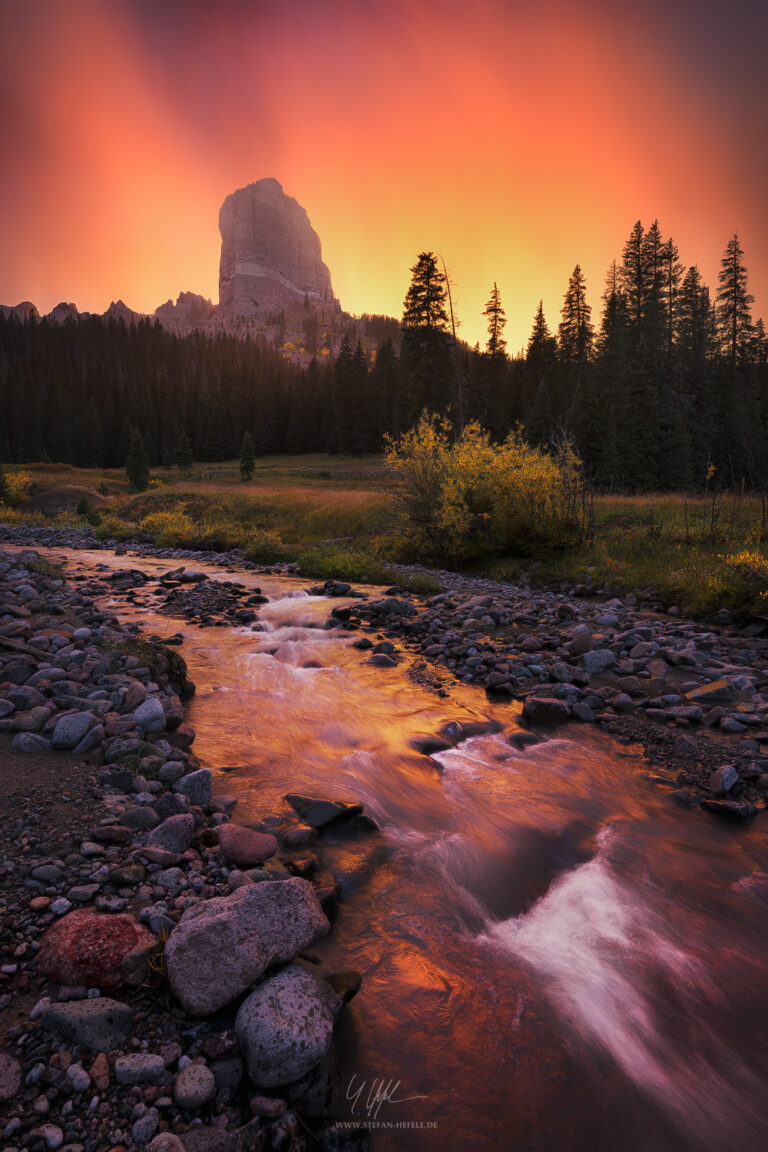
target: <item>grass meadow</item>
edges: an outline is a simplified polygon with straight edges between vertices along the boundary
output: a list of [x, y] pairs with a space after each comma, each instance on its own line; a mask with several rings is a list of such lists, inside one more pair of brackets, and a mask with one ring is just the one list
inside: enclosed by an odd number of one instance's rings
[[[251, 481], [241, 481], [237, 461], [196, 465], [185, 475], [174, 469], [153, 469], [150, 489], [131, 495], [124, 472], [44, 464], [5, 469], [9, 479], [23, 472], [13, 508], [2, 507], [0, 520], [65, 525], [85, 522], [75, 509], [84, 495], [91, 507], [90, 519], [98, 537], [124, 539], [140, 535], [163, 546], [223, 549], [238, 547], [256, 561], [298, 560], [305, 575], [381, 584], [404, 581], [388, 565], [422, 561], [405, 539], [391, 493], [396, 482], [383, 457], [296, 456], [258, 458]], [[514, 554], [475, 560], [468, 570], [503, 580], [515, 580], [525, 573], [532, 583], [557, 587], [578, 584], [619, 594], [629, 592], [702, 618], [725, 606], [741, 615], [768, 613], [764, 595], [768, 582], [765, 544], [768, 539], [768, 505], [756, 494], [718, 490], [694, 495], [673, 493], [637, 495], [597, 494], [594, 500], [594, 532], [590, 541], [569, 549], [536, 551], [523, 539]], [[406, 582], [416, 591], [429, 592], [439, 587], [435, 579], [416, 577]]]

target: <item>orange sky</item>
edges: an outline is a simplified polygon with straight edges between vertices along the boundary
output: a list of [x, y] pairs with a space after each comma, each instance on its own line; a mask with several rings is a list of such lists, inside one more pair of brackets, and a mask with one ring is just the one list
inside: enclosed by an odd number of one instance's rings
[[412, 264], [421, 249], [440, 250], [450, 268], [464, 338], [484, 341], [482, 310], [495, 278], [508, 314], [510, 349], [524, 344], [539, 297], [555, 327], [569, 274], [580, 261], [596, 304], [607, 265], [620, 251], [634, 221], [658, 218], [687, 263], [698, 263], [711, 286], [727, 239], [737, 229], [746, 254], [757, 313], [768, 308], [768, 215], [764, 206], [768, 172], [764, 140], [766, 93], [761, 77], [768, 18], [760, 0], [651, 0], [642, 6], [613, 0], [439, 0], [227, 0], [0, 0], [0, 100], [3, 172], [0, 187], [0, 303], [32, 299], [43, 312], [63, 299], [97, 312], [118, 297], [147, 312], [185, 288], [218, 299], [218, 207], [229, 191], [265, 176], [274, 176], [304, 206], [321, 238], [336, 292], [347, 310], [400, 314]]

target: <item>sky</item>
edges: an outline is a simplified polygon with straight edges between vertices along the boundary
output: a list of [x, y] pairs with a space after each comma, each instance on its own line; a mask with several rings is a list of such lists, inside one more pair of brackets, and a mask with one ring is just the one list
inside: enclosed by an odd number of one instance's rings
[[619, 255], [634, 222], [659, 220], [664, 234], [676, 240], [684, 264], [697, 264], [713, 286], [726, 240], [739, 232], [758, 314], [768, 315], [768, 152], [766, 145], [768, 4], [759, 0], [293, 0], [0, 0], [0, 303], [32, 300], [43, 313], [64, 299], [87, 311], [103, 311], [114, 298], [148, 312], [185, 289], [218, 300], [218, 208], [230, 191], [270, 175], [304, 206], [320, 236], [335, 291], [346, 311], [400, 314], [412, 266], [423, 249], [441, 253], [451, 274], [461, 335], [471, 343], [485, 340], [483, 309], [495, 280], [506, 308], [510, 351], [525, 345], [539, 298], [554, 329], [572, 268], [581, 263], [596, 308], [609, 262]]

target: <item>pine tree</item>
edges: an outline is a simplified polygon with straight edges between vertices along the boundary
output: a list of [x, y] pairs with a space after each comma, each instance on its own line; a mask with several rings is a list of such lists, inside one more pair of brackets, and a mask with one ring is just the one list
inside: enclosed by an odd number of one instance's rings
[[487, 354], [492, 357], [505, 355], [506, 350], [506, 341], [503, 335], [503, 330], [506, 324], [506, 313], [502, 306], [499, 292], [496, 282], [494, 282], [491, 295], [482, 314], [488, 318], [488, 339], [486, 347]]
[[526, 360], [528, 379], [525, 424], [528, 434], [532, 440], [543, 443], [549, 440], [556, 426], [557, 416], [553, 401], [553, 377], [556, 364], [556, 342], [549, 329], [543, 310], [543, 301], [540, 300], [534, 319], [534, 325], [527, 345]]
[[255, 449], [252, 434], [247, 430], [243, 436], [240, 457], [240, 461], [239, 465], [241, 477], [244, 481], [249, 481], [252, 477], [255, 466]]
[[588, 360], [591, 353], [594, 336], [591, 320], [591, 307], [586, 300], [586, 280], [580, 267], [577, 263], [570, 278], [561, 313], [562, 318], [558, 330], [558, 344], [561, 361], [568, 366], [573, 363], [582, 364]]
[[638, 220], [625, 244], [622, 256], [622, 262], [618, 271], [618, 284], [626, 300], [629, 320], [639, 329], [643, 320], [647, 289], [647, 265], [646, 261], [647, 249], [644, 243], [645, 236], [642, 222]]
[[727, 244], [721, 264], [717, 297], [717, 313], [719, 333], [723, 352], [734, 366], [748, 355], [752, 324], [751, 317], [751, 307], [755, 298], [747, 290], [748, 279], [742, 250], [736, 234]]
[[174, 452], [174, 462], [181, 472], [187, 472], [191, 470], [194, 462], [194, 457], [192, 447], [185, 428], [181, 433]]
[[412, 280], [405, 298], [402, 320], [402, 359], [410, 384], [410, 410], [407, 423], [414, 423], [422, 409], [443, 413], [449, 406], [452, 396], [453, 374], [447, 306], [447, 292], [445, 275], [438, 269], [437, 256], [431, 252], [422, 252], [411, 269]]
[[149, 467], [147, 455], [141, 435], [138, 429], [134, 429], [125, 468], [129, 481], [130, 492], [143, 492], [149, 487]]

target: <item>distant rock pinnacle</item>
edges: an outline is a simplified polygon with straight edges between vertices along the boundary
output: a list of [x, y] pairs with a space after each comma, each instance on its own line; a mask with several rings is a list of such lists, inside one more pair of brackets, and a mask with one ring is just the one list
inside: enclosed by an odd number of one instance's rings
[[320, 239], [312, 227], [305, 209], [293, 198], [286, 195], [280, 183], [272, 178], [264, 178], [229, 195], [220, 209], [219, 224], [222, 240], [219, 282], [219, 306], [223, 317], [263, 317], [269, 312], [301, 303], [306, 295], [313, 305], [324, 302], [332, 304], [334, 298], [329, 270], [323, 261]]

